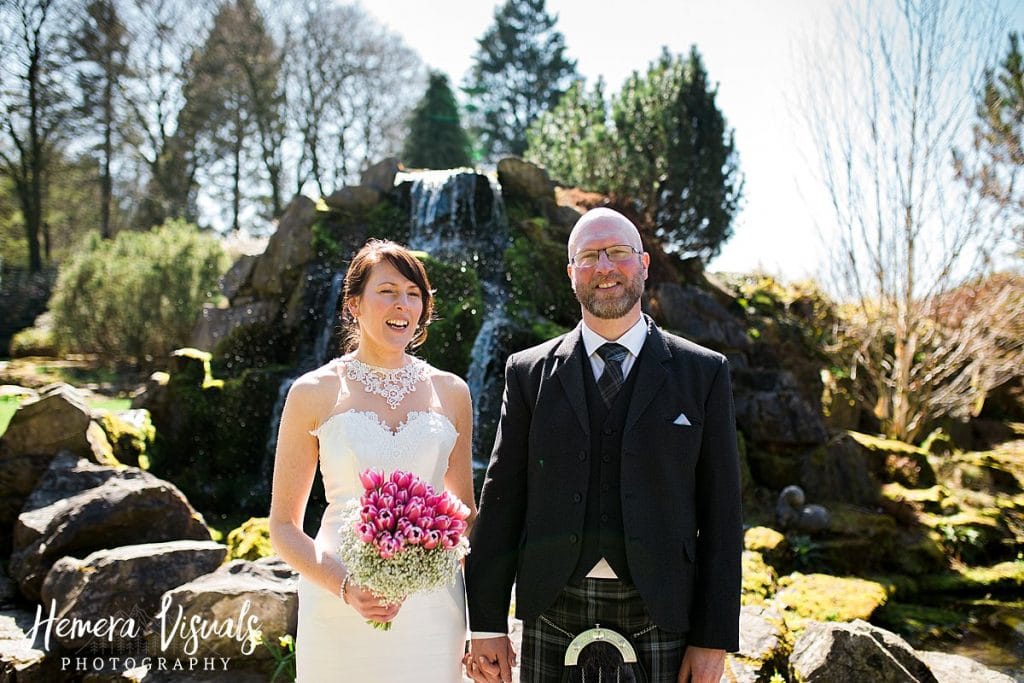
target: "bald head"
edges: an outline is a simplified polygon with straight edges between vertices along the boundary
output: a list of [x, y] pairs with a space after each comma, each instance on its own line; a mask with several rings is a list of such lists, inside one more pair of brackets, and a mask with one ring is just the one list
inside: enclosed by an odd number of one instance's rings
[[594, 232], [610, 233], [621, 236], [620, 244], [626, 244], [641, 250], [642, 244], [639, 232], [633, 223], [622, 214], [612, 209], [604, 207], [588, 210], [577, 222], [571, 232], [568, 242], [568, 253], [570, 261], [577, 250], [577, 245], [585, 235]]

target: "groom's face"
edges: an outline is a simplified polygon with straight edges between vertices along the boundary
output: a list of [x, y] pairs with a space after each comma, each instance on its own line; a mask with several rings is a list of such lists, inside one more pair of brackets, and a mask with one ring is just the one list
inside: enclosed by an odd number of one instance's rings
[[[601, 252], [596, 264], [588, 268], [570, 263], [568, 270], [575, 294], [585, 311], [600, 319], [614, 319], [624, 317], [639, 304], [647, 274], [649, 255], [645, 253], [637, 253], [623, 261], [611, 261], [605, 252]], [[619, 245], [627, 245], [642, 252], [639, 236], [631, 224], [622, 219], [611, 217], [591, 222], [577, 235], [571, 247], [574, 255]]]

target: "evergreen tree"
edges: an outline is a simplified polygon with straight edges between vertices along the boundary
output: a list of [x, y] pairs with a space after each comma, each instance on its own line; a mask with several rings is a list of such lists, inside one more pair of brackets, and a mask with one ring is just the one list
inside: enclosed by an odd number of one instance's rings
[[426, 93], [411, 115], [409, 123], [409, 134], [406, 139], [403, 157], [405, 163], [411, 167], [445, 169], [471, 165], [469, 139], [460, 122], [458, 106], [445, 75], [435, 71], [430, 76]]
[[713, 258], [731, 234], [731, 226], [743, 191], [732, 134], [715, 102], [716, 88], [711, 88], [699, 54], [694, 46], [687, 59], [664, 51], [643, 76], [635, 71], [608, 108], [604, 101], [601, 82], [589, 96], [581, 84], [570, 90], [554, 109], [541, 115], [528, 132], [528, 158], [547, 167], [559, 181], [611, 194], [621, 201], [636, 203], [671, 250]]
[[546, 12], [544, 0], [508, 0], [495, 12], [494, 23], [478, 41], [479, 48], [465, 90], [474, 100], [474, 105], [480, 116], [479, 133], [486, 155], [492, 158], [505, 154], [522, 155], [526, 148], [526, 131], [538, 115], [554, 106], [577, 75], [575, 61], [566, 58], [564, 36], [554, 28], [557, 18]]

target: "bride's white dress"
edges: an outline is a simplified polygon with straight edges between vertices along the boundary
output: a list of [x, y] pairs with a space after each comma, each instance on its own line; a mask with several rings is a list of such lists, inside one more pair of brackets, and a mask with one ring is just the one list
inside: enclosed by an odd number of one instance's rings
[[[457, 582], [447, 590], [412, 595], [404, 602], [389, 632], [379, 631], [366, 624], [362, 616], [336, 596], [302, 577], [299, 581], [299, 609], [296, 642], [297, 683], [425, 682], [452, 683], [462, 681], [461, 662], [466, 636], [464, 583], [460, 572]], [[441, 491], [449, 456], [459, 434], [447, 417], [432, 411], [411, 412], [394, 432], [371, 411], [350, 411], [330, 416], [313, 434], [319, 438], [320, 462], [328, 504], [316, 540], [317, 553], [337, 553], [340, 519], [346, 502], [363, 493], [358, 473], [371, 466], [389, 472], [398, 469], [415, 473]]]

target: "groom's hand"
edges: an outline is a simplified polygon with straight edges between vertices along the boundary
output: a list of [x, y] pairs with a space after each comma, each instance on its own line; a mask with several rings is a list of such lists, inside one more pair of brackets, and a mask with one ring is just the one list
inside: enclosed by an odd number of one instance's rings
[[475, 638], [470, 641], [470, 650], [466, 667], [467, 672], [476, 683], [511, 683], [512, 679], [511, 669], [515, 662], [515, 654], [508, 636], [498, 636], [490, 638]]
[[718, 683], [723, 675], [726, 656], [725, 650], [704, 648], [692, 646], [687, 646], [677, 679], [677, 683]]

